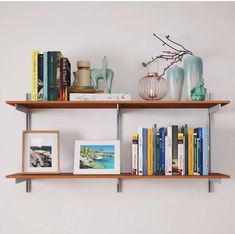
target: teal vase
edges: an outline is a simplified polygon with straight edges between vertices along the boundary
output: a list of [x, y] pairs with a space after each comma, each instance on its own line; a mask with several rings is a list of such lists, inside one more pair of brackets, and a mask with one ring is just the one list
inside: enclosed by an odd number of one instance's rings
[[190, 56], [185, 59], [184, 60], [184, 66], [183, 64], [184, 70], [184, 84], [183, 91], [182, 100], [191, 100], [191, 90], [197, 86], [202, 79], [203, 77], [203, 62], [201, 58], [197, 56]]
[[168, 90], [167, 99], [172, 100], [181, 100], [183, 88], [184, 76], [184, 69], [178, 66], [173, 66], [175, 67], [170, 68], [167, 72]]

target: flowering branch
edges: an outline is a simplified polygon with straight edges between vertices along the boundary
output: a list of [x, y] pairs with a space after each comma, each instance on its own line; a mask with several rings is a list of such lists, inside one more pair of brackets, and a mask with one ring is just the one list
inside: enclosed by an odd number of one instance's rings
[[[162, 74], [160, 75], [163, 76], [168, 69], [173, 65], [181, 61], [185, 55], [193, 55], [193, 54], [190, 50], [186, 49], [183, 45], [172, 40], [169, 35], [165, 36], [165, 39], [167, 40], [164, 40], [159, 37], [154, 33], [153, 34], [154, 36], [164, 44], [161, 46], [166, 46], [173, 50], [174, 51], [171, 51], [163, 50], [161, 55], [159, 55], [153, 58], [149, 61], [145, 63], [144, 61], [142, 64], [145, 68], [146, 67], [150, 64], [160, 59], [163, 59], [170, 62], [164, 69]], [[174, 47], [177, 46], [178, 48]], [[175, 45], [170, 45], [173, 44]]]

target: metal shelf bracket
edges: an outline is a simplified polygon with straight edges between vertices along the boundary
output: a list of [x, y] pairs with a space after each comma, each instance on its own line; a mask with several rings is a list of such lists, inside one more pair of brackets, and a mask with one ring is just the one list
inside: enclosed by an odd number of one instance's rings
[[117, 193], [123, 192], [122, 191], [121, 180], [119, 177], [117, 180]]
[[218, 104], [208, 109], [208, 113], [209, 115], [214, 113], [220, 110], [221, 108], [221, 104]]
[[16, 178], [15, 181], [16, 184], [26, 182], [26, 192], [29, 193], [31, 192], [31, 179], [26, 179]]
[[212, 184], [217, 183], [217, 184], [221, 184], [221, 179], [219, 178], [217, 179], [208, 179], [208, 192], [211, 193], [213, 192], [213, 188]]

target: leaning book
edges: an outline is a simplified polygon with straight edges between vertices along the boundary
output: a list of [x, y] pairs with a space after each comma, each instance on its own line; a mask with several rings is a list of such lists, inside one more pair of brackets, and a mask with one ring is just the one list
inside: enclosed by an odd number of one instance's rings
[[131, 100], [131, 95], [129, 94], [125, 94], [119, 93], [121, 94], [113, 94], [103, 93], [105, 94], [99, 93], [95, 94], [89, 93], [86, 94], [82, 93], [70, 93], [70, 101], [88, 101], [92, 100], [97, 101], [116, 100]]

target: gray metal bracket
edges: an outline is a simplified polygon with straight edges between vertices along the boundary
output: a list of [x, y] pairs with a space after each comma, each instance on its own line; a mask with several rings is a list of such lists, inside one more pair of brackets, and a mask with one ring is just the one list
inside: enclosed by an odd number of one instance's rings
[[15, 105], [16, 110], [23, 112], [23, 113], [27, 114], [31, 111], [29, 109], [21, 105], [17, 104], [16, 103], [16, 107]]
[[116, 108], [117, 116], [117, 140], [121, 139], [120, 138], [120, 110], [119, 105], [118, 103]]
[[121, 180], [119, 177], [117, 180], [117, 193], [123, 192], [122, 191]]
[[221, 108], [221, 104], [218, 104], [208, 109], [208, 113], [209, 115], [214, 113], [220, 110]]
[[221, 184], [221, 179], [219, 178], [215, 179], [208, 179], [208, 192], [211, 193], [213, 192], [213, 187], [215, 186], [212, 186], [214, 183]]
[[28, 179], [16, 178], [15, 181], [16, 184], [25, 182], [26, 184], [26, 192], [29, 193], [31, 192], [31, 179]]

